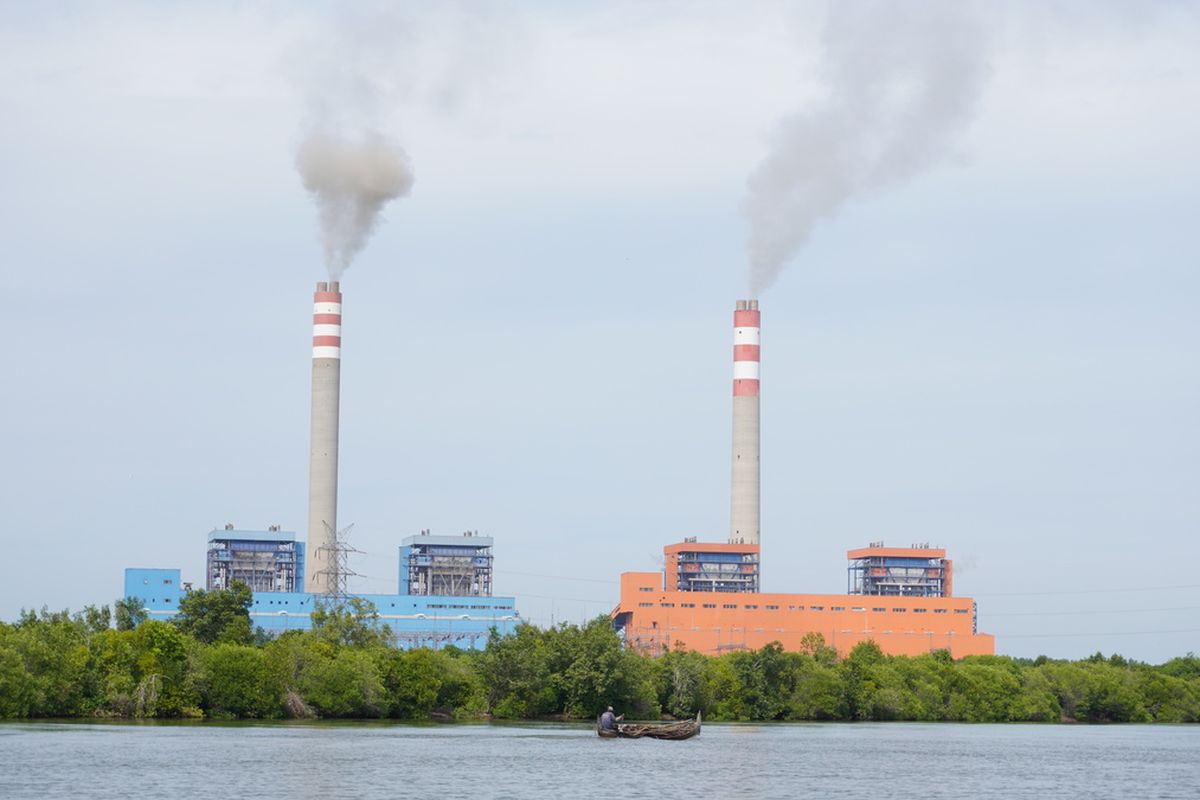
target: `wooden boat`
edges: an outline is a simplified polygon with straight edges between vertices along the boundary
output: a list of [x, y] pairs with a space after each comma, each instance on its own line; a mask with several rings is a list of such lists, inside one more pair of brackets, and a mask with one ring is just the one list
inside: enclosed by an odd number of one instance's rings
[[701, 730], [701, 714], [697, 713], [696, 719], [690, 720], [684, 720], [673, 722], [649, 723], [617, 723], [615, 730], [602, 728], [598, 718], [596, 725], [597, 734], [603, 738], [652, 738], [676, 740], [687, 739], [698, 735]]

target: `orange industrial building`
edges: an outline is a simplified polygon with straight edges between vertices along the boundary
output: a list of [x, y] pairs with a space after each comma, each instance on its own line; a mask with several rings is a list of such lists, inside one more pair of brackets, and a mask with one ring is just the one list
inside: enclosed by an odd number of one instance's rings
[[653, 654], [679, 648], [715, 655], [735, 649], [756, 649], [775, 641], [788, 650], [799, 650], [804, 636], [815, 631], [843, 655], [861, 641], [874, 640], [887, 655], [914, 655], [944, 648], [954, 657], [994, 654], [994, 636], [976, 632], [975, 603], [969, 598], [952, 597], [952, 565], [942, 549], [925, 547], [897, 548], [878, 545], [849, 551], [852, 594], [792, 594], [747, 592], [721, 585], [721, 572], [736, 576], [736, 584], [757, 584], [759, 546], [686, 542], [665, 547], [667, 572], [629, 572], [621, 575], [620, 602], [612, 617], [628, 646]]
[[759, 495], [759, 394], [760, 314], [756, 300], [739, 300], [734, 315], [733, 448], [730, 540], [726, 543], [699, 543], [694, 537], [664, 547], [664, 572], [623, 572], [620, 583], [620, 601], [611, 618], [628, 646], [653, 654], [676, 648], [716, 655], [731, 650], [756, 649], [776, 641], [788, 650], [800, 650], [804, 636], [817, 632], [843, 656], [859, 643], [871, 639], [890, 655], [912, 655], [945, 649], [954, 657], [995, 654], [994, 636], [977, 632], [975, 601], [953, 596], [953, 565], [942, 549], [919, 543], [907, 548], [885, 547], [882, 541], [849, 552], [847, 594], [781, 594], [760, 592]]

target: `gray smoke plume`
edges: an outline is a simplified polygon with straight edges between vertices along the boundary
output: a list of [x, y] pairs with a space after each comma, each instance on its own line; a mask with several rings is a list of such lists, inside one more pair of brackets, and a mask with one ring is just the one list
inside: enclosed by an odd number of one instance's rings
[[294, 160], [305, 185], [317, 203], [324, 249], [331, 279], [337, 279], [366, 244], [388, 202], [408, 193], [414, 181], [409, 159], [391, 135], [405, 130], [412, 117], [431, 110], [449, 117], [475, 109], [486, 110], [478, 95], [501, 74], [509, 57], [522, 51], [518, 9], [506, 3], [488, 4], [458, 0], [435, 3], [399, 3], [388, 0], [357, 0], [329, 4], [312, 18], [308, 33], [296, 42], [285, 65], [306, 99], [305, 135]]
[[971, 2], [952, 0], [912, 3], [848, 0], [832, 3], [823, 36], [820, 73], [828, 93], [815, 107], [782, 120], [772, 136], [768, 158], [750, 175], [743, 210], [750, 227], [747, 244], [751, 297], [770, 286], [808, 238], [819, 219], [833, 215], [849, 198], [908, 178], [938, 161], [950, 148], [953, 135], [969, 118], [987, 72], [983, 25]]
[[398, 145], [372, 131], [353, 138], [318, 130], [309, 134], [300, 145], [295, 162], [305, 187], [313, 196], [318, 207], [325, 258], [331, 280], [339, 280], [357, 253], [361, 251], [379, 219], [381, 210], [389, 201], [407, 194], [413, 184], [413, 175], [407, 155]]

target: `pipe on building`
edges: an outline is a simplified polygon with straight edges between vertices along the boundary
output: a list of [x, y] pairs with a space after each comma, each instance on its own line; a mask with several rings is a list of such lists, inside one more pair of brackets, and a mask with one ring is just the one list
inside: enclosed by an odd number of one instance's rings
[[337, 498], [342, 298], [338, 282], [318, 282], [314, 293], [310, 449], [309, 520], [305, 568], [305, 591], [317, 593], [330, 592], [338, 587], [328, 586], [332, 573], [329, 562], [333, 556], [334, 537], [337, 530]]
[[733, 375], [731, 517], [730, 542], [738, 544], [759, 544], [760, 523], [760, 313], [757, 300], [738, 300], [734, 314], [734, 371]]

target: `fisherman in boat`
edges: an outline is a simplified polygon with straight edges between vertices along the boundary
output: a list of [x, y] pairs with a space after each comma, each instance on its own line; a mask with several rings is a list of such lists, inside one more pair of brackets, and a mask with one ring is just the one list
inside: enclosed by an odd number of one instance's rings
[[614, 715], [613, 706], [608, 706], [606, 710], [600, 717], [600, 725], [603, 730], [615, 730], [619, 721], [623, 720], [623, 715], [619, 716]]

